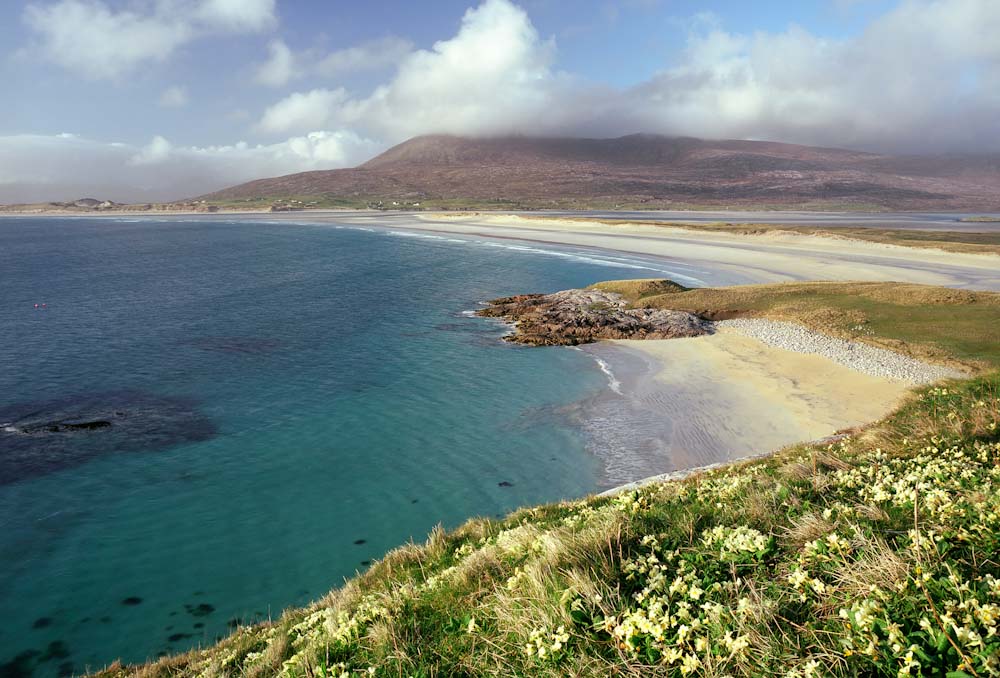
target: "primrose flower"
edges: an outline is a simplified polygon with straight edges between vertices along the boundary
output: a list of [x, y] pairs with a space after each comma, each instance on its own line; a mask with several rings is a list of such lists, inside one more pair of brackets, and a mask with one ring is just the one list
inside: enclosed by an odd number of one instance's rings
[[698, 669], [701, 665], [701, 661], [697, 655], [693, 654], [685, 654], [681, 664], [681, 673], [686, 675]]

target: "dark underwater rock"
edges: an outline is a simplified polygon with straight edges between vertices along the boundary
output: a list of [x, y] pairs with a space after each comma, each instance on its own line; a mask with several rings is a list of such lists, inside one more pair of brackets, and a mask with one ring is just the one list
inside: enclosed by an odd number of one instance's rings
[[118, 391], [83, 394], [45, 402], [26, 402], [0, 408], [0, 485], [12, 483], [79, 465], [98, 457], [114, 453], [151, 451], [208, 439], [216, 435], [216, 427], [208, 416], [199, 411], [197, 403], [191, 399], [157, 395], [142, 391]]
[[61, 640], [55, 640], [50, 642], [45, 651], [40, 657], [40, 661], [46, 662], [54, 660], [65, 660], [70, 656], [70, 652], [66, 643]]
[[185, 607], [186, 611], [191, 615], [195, 617], [204, 617], [214, 612], [216, 608], [212, 605], [207, 603], [200, 603], [202, 604], [194, 605], [186, 604]]
[[256, 355], [273, 353], [283, 347], [283, 343], [277, 340], [246, 336], [224, 336], [220, 337], [201, 337], [182, 342], [186, 345], [205, 351], [232, 354]]
[[35, 657], [39, 654], [37, 650], [26, 650], [19, 653], [9, 661], [0, 664], [0, 678], [31, 678], [34, 670], [33, 666]]
[[95, 420], [91, 421], [60, 421], [44, 423], [37, 425], [28, 425], [20, 428], [14, 427], [18, 433], [28, 435], [80, 431], [90, 431], [112, 427], [112, 422], [105, 420]]

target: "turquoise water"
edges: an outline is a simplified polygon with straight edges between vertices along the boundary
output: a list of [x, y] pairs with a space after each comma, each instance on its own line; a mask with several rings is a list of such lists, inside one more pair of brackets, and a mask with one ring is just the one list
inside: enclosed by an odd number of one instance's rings
[[595, 489], [600, 469], [566, 412], [607, 384], [593, 360], [579, 351], [519, 348], [500, 342], [504, 326], [463, 314], [487, 298], [525, 291], [553, 291], [611, 278], [654, 274], [625, 259], [445, 238], [430, 239], [305, 224], [2, 219], [0, 225], [0, 575], [0, 671], [7, 676], [69, 674], [115, 660], [138, 661], [213, 641], [236, 622], [277, 616], [284, 607], [309, 602], [410, 537], [421, 540], [434, 525], [456, 526], [472, 515], [501, 515], [518, 506], [583, 495]]

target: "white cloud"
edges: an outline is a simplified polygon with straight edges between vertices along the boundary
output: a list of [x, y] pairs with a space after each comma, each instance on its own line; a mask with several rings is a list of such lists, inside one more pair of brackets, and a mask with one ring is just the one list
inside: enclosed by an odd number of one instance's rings
[[225, 32], [258, 32], [276, 23], [273, 0], [156, 0], [133, 9], [114, 10], [101, 0], [60, 0], [54, 3], [30, 4], [24, 10], [23, 18], [29, 28], [36, 34], [37, 42], [34, 48], [48, 59], [66, 69], [94, 79], [118, 79], [144, 63], [164, 61], [180, 46], [201, 36]]
[[267, 109], [258, 125], [259, 129], [264, 132], [281, 134], [325, 127], [333, 120], [332, 112], [347, 100], [347, 93], [342, 87], [335, 90], [323, 89], [315, 89], [307, 92], [295, 93], [278, 102]]
[[290, 48], [281, 40], [275, 40], [268, 44], [269, 59], [257, 68], [255, 76], [256, 81], [265, 85], [278, 87], [286, 84], [298, 75], [296, 65], [296, 57]]
[[162, 136], [156, 136], [149, 144], [141, 149], [129, 159], [129, 164], [136, 165], [153, 165], [161, 163], [169, 158], [171, 154], [172, 148], [171, 144]]
[[222, 27], [232, 31], [241, 32], [259, 32], [271, 27], [276, 23], [275, 10], [275, 0], [202, 0], [194, 11], [197, 18], [207, 24]]
[[332, 52], [319, 60], [315, 67], [316, 73], [329, 77], [334, 77], [355, 72], [376, 70], [397, 65], [413, 51], [413, 44], [407, 40], [393, 36], [388, 36]]
[[138, 64], [148, 61], [162, 61], [179, 45], [192, 37], [191, 28], [188, 24], [164, 17], [146, 16], [129, 11], [113, 12], [103, 3], [80, 0], [63, 0], [55, 5], [29, 5], [24, 12], [25, 21], [42, 39], [41, 51], [53, 62], [63, 67], [93, 78], [118, 77]]
[[178, 108], [186, 106], [189, 100], [186, 88], [179, 86], [170, 86], [161, 93], [159, 100], [160, 106], [170, 108]]
[[284, 86], [294, 79], [310, 75], [326, 78], [336, 78], [352, 73], [375, 71], [395, 66], [413, 51], [413, 44], [399, 37], [388, 36], [324, 54], [314, 49], [295, 52], [282, 40], [274, 40], [268, 45], [269, 59], [256, 67], [255, 80], [261, 84], [277, 87]]
[[962, 85], [973, 72], [980, 78], [1000, 74], [1000, 41], [990, 37], [1000, 32], [1000, 4], [991, 0], [906, 0], [855, 37], [840, 40], [824, 39], [796, 26], [779, 33], [740, 34], [727, 32], [718, 26], [699, 24], [692, 32], [682, 61], [645, 84], [623, 93], [623, 106], [612, 117], [630, 121], [636, 129], [713, 137], [766, 138], [807, 143], [901, 150], [959, 148], [982, 151], [982, 141], [997, 139], [1000, 132], [1000, 94], [986, 87]]
[[[318, 124], [353, 127], [388, 141], [397, 141], [416, 134], [435, 132], [474, 134], [537, 130], [555, 104], [562, 80], [549, 69], [555, 53], [555, 43], [541, 39], [523, 10], [507, 0], [486, 0], [482, 5], [465, 13], [458, 33], [453, 38], [436, 43], [431, 49], [411, 52], [402, 59], [393, 79], [363, 99], [350, 99], [344, 90], [317, 90], [293, 94], [267, 109], [258, 128], [275, 133]], [[345, 56], [333, 65], [342, 68], [354, 63], [358, 56]]]
[[123, 201], [170, 200], [191, 197], [260, 177], [356, 165], [378, 152], [381, 146], [350, 131], [318, 131], [266, 145], [252, 145], [242, 142], [230, 145], [205, 147], [177, 146], [158, 136], [145, 146], [95, 141], [71, 134], [47, 135], [21, 135], [0, 137], [0, 201], [40, 200], [62, 200], [81, 197], [78, 191], [101, 192], [94, 197]]

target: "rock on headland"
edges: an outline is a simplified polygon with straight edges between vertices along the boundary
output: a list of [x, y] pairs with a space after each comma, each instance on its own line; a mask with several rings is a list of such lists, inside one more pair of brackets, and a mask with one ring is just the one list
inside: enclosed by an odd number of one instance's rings
[[494, 299], [484, 308], [477, 312], [479, 316], [501, 318], [516, 324], [516, 332], [506, 338], [510, 341], [530, 345], [575, 345], [589, 343], [604, 339], [661, 339], [698, 336], [712, 333], [712, 323], [689, 312], [647, 308], [628, 308], [628, 302], [619, 294], [595, 289], [561, 291], [549, 295], [533, 294]]

